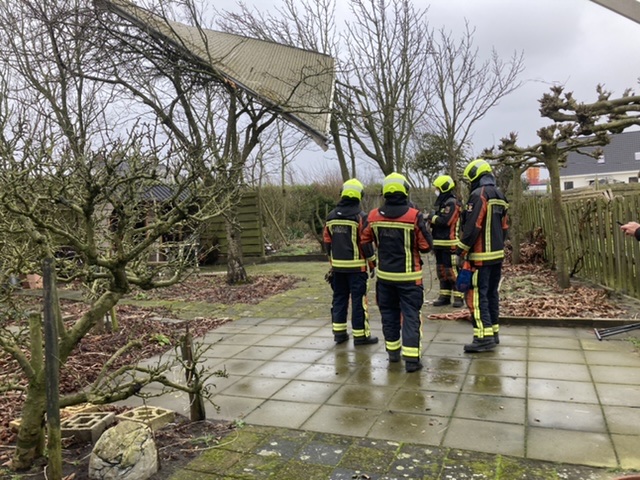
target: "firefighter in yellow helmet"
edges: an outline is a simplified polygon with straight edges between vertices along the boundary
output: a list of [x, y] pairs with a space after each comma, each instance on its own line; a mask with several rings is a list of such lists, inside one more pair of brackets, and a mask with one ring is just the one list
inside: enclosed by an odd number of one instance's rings
[[367, 216], [360, 205], [364, 189], [361, 182], [354, 178], [344, 182], [341, 191], [341, 197], [336, 207], [328, 214], [323, 232], [323, 242], [331, 263], [332, 274], [330, 280], [333, 293], [331, 315], [334, 341], [339, 344], [345, 342], [349, 339], [347, 328], [348, 307], [351, 299], [351, 322], [354, 345], [376, 344], [379, 338], [371, 335], [368, 312], [367, 295], [368, 269], [373, 274], [375, 267], [375, 251], [371, 243], [365, 245], [362, 241], [362, 233], [367, 224]]
[[433, 183], [437, 196], [434, 209], [429, 215], [428, 221], [430, 225], [433, 238], [433, 245], [436, 262], [437, 277], [439, 281], [439, 297], [433, 302], [433, 306], [437, 307], [451, 304], [451, 297], [453, 296], [453, 307], [463, 307], [463, 294], [455, 289], [456, 281], [456, 273], [452, 258], [456, 250], [458, 239], [458, 231], [461, 206], [454, 191], [455, 183], [452, 177], [448, 175], [439, 175]]
[[[498, 288], [500, 283], [505, 241], [508, 225], [507, 212], [509, 205], [505, 196], [496, 185], [491, 166], [483, 159], [476, 159], [469, 163], [464, 170], [463, 177], [470, 185], [470, 193], [463, 212], [463, 224], [456, 252], [463, 268], [458, 274], [458, 287], [464, 282], [468, 289], [465, 296], [474, 324], [473, 342], [464, 346], [464, 351], [470, 353], [489, 351], [494, 349], [499, 342], [499, 295]], [[469, 284], [465, 279], [469, 277]]]
[[421, 341], [422, 331], [421, 308], [423, 304], [422, 261], [420, 254], [429, 252], [432, 247], [432, 238], [421, 212], [409, 203], [409, 185], [405, 177], [397, 173], [392, 173], [384, 179], [382, 189], [384, 205], [371, 211], [368, 216], [369, 225], [365, 229], [363, 236], [363, 243], [373, 242], [377, 248], [376, 298], [382, 319], [382, 327], [389, 361], [394, 363], [404, 359], [406, 372], [414, 372], [422, 369], [421, 356]]

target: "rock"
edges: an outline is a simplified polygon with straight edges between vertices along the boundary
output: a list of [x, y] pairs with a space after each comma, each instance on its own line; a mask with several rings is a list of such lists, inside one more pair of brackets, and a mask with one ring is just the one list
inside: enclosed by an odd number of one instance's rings
[[106, 431], [97, 442], [91, 454], [89, 464], [89, 478], [99, 480], [146, 480], [158, 471], [158, 452], [153, 438], [151, 429], [142, 423], [130, 421], [123, 421]]

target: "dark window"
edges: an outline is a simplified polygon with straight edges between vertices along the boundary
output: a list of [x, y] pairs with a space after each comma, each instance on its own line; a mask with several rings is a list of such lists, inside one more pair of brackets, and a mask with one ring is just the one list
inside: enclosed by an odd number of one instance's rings
[[638, 177], [629, 177], [628, 182], [629, 183], [638, 183], [639, 181]]
[[564, 190], [574, 189], [574, 183], [571, 181], [566, 181], [568, 182], [564, 182]]

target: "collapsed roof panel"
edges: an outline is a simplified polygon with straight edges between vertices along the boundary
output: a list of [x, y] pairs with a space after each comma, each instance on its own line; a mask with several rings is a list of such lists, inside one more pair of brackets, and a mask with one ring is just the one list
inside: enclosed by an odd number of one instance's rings
[[253, 38], [191, 26], [165, 18], [125, 0], [103, 0], [102, 4], [118, 15], [151, 34], [155, 38], [169, 42], [184, 53], [192, 61], [196, 61], [209, 68], [217, 75], [245, 90], [266, 106], [273, 109], [314, 139], [326, 151], [335, 77], [334, 59], [328, 55]]

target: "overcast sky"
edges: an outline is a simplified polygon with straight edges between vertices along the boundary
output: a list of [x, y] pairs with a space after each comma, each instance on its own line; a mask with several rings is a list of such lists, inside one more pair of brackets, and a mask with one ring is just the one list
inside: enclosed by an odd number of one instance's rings
[[[431, 29], [445, 28], [455, 33], [463, 31], [465, 19], [476, 29], [475, 42], [481, 56], [488, 55], [494, 46], [501, 58], [508, 59], [514, 51], [523, 52], [525, 69], [521, 78], [526, 84], [504, 99], [476, 126], [473, 140], [475, 153], [480, 152], [485, 147], [492, 146], [511, 131], [518, 131], [521, 146], [537, 143], [536, 129], [551, 123], [538, 114], [538, 99], [554, 84], [564, 85], [566, 90], [574, 92], [576, 100], [589, 103], [596, 100], [595, 87], [600, 83], [613, 92], [613, 97], [620, 96], [629, 87], [640, 94], [640, 25], [588, 0], [413, 0], [416, 8], [429, 7], [428, 18]], [[268, 5], [280, 4], [278, 0], [243, 0], [248, 5], [264, 9]], [[215, 5], [221, 9], [233, 9], [235, 2], [231, 0], [218, 0]], [[324, 154], [316, 153], [314, 157], [321, 155], [327, 160], [334, 158], [330, 150]]]

